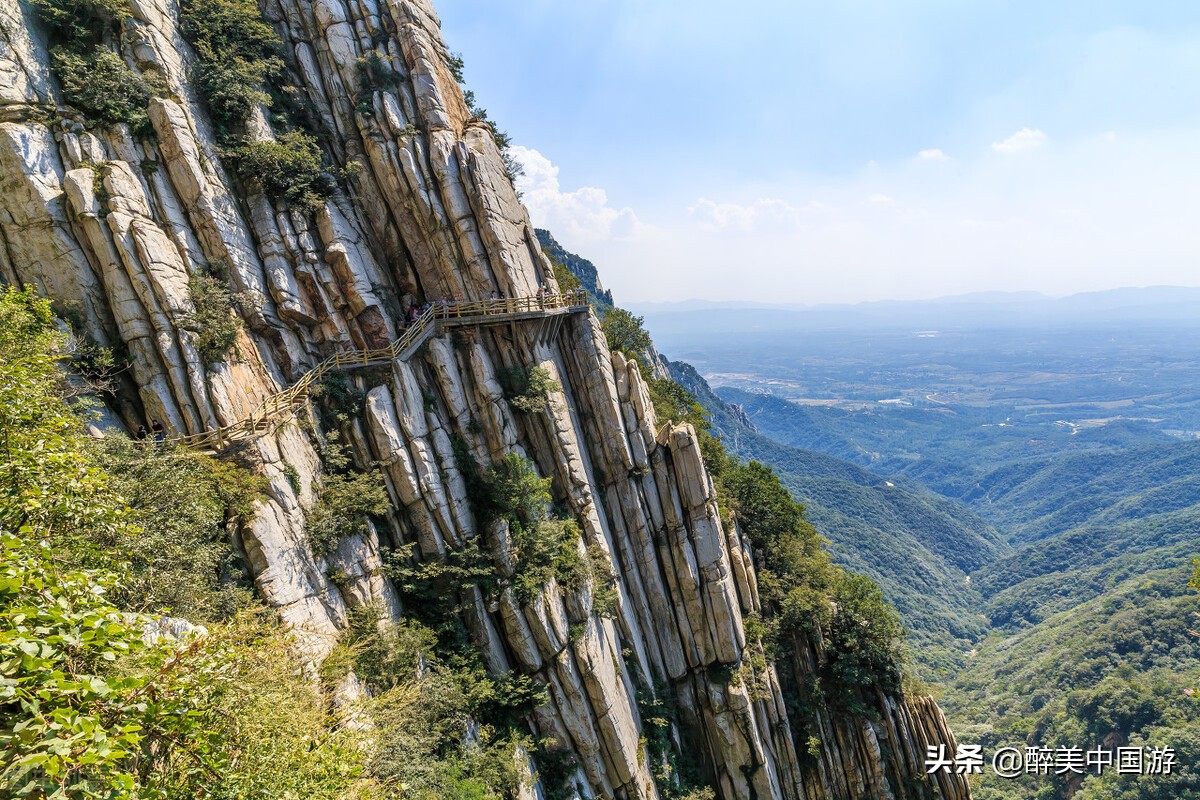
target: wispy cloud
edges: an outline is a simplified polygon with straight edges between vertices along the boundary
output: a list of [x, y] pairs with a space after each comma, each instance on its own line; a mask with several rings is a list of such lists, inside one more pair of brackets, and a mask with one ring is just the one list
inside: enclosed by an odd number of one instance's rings
[[917, 160], [932, 161], [944, 161], [950, 158], [939, 148], [929, 149], [921, 150], [917, 155]]
[[517, 179], [516, 184], [535, 225], [548, 228], [565, 241], [580, 242], [637, 238], [645, 228], [631, 207], [615, 208], [609, 205], [607, 192], [601, 188], [584, 186], [568, 193], [562, 190], [558, 176], [560, 169], [538, 150], [514, 145], [510, 152], [523, 168], [524, 174]]
[[[1064, 138], [1052, 149], [1041, 135], [1020, 134], [1009, 146], [1030, 148], [1043, 141], [1044, 158], [995, 157], [987, 142], [948, 161], [954, 169], [927, 169], [931, 165], [909, 155], [844, 177], [786, 176], [776, 182], [715, 189], [690, 202], [647, 207], [656, 222], [635, 239], [610, 238], [581, 244], [579, 249], [604, 271], [606, 284], [623, 300], [695, 297], [821, 302], [920, 297], [993, 289], [1034, 289], [1054, 294], [1145, 283], [1195, 284], [1194, 254], [1200, 247], [1200, 232], [1190, 223], [1197, 207], [1190, 189], [1200, 177], [1200, 148], [1191, 134], [1136, 135], [1124, 132], [1114, 140], [1098, 131], [1086, 137]], [[601, 215], [618, 212], [603, 205]]]
[[1046, 134], [1038, 129], [1023, 128], [1006, 139], [992, 144], [992, 150], [1007, 154], [1013, 154], [1035, 149], [1044, 144], [1047, 138]]
[[744, 231], [798, 227], [804, 220], [805, 214], [819, 212], [827, 208], [814, 200], [801, 208], [797, 208], [783, 200], [774, 198], [759, 198], [749, 204], [719, 203], [701, 197], [687, 209], [688, 216], [708, 229]]

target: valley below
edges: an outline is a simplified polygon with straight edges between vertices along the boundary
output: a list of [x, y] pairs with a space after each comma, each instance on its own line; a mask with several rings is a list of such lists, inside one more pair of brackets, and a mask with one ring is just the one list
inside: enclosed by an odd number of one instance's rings
[[988, 768], [972, 779], [976, 798], [1187, 798], [1200, 796], [1200, 715], [1195, 690], [1200, 674], [1200, 601], [1191, 575], [1200, 544], [1200, 332], [1195, 323], [1116, 296], [1091, 299], [1091, 306], [1065, 320], [1050, 314], [1005, 314], [1002, 301], [978, 314], [982, 324], [973, 328], [954, 305], [898, 306], [865, 325], [861, 315], [773, 310], [647, 311], [647, 323], [662, 351], [682, 360], [672, 364], [674, 376], [700, 398], [731, 451], [773, 465], [844, 567], [873, 577], [908, 629], [909, 671], [931, 687], [962, 744], [981, 745], [986, 758], [1001, 748], [1170, 748], [1177, 758], [1169, 775], [1062, 770], [1002, 779]]

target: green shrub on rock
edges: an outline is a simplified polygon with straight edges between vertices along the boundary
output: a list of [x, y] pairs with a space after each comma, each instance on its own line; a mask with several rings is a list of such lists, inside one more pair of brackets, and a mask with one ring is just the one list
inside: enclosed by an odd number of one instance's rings
[[138, 134], [149, 132], [148, 103], [157, 89], [156, 82], [132, 70], [118, 53], [103, 47], [96, 48], [92, 53], [83, 54], [61, 47], [52, 52], [54, 70], [61, 83], [66, 102], [100, 121], [111, 124], [126, 123]]
[[528, 367], [516, 366], [499, 370], [497, 376], [503, 390], [505, 399], [517, 410], [526, 413], [534, 413], [545, 408], [550, 393], [561, 391], [561, 385], [551, 379], [551, 372], [537, 365]]
[[54, 39], [82, 52], [100, 44], [107, 39], [115, 38], [119, 31], [121, 21], [132, 14], [129, 0], [32, 0], [32, 4], [38, 15], [49, 27]]
[[331, 555], [343, 539], [366, 532], [369, 518], [386, 513], [390, 507], [390, 501], [380, 471], [373, 469], [363, 472], [354, 470], [339, 444], [327, 444], [323, 453], [326, 469], [316, 504], [307, 512], [305, 529], [312, 551], [319, 556]]
[[195, 346], [205, 364], [223, 363], [233, 348], [242, 329], [242, 323], [234, 307], [235, 296], [223, 281], [212, 275], [193, 276], [189, 284], [194, 310], [184, 321], [184, 327], [196, 334]]
[[284, 65], [280, 56], [282, 45], [275, 31], [262, 17], [257, 3], [252, 0], [183, 0], [181, 11], [182, 33], [198, 55], [194, 80], [207, 102], [211, 115], [224, 136], [244, 122], [257, 105], [270, 103], [271, 97], [265, 87], [282, 76]]
[[602, 328], [611, 350], [619, 351], [632, 358], [642, 359], [652, 346], [652, 340], [644, 325], [644, 319], [618, 307], [614, 307], [606, 313], [602, 322]]
[[322, 174], [322, 154], [315, 137], [299, 131], [292, 131], [281, 135], [278, 139], [247, 142], [228, 151], [240, 179], [252, 186], [260, 189], [273, 200], [283, 200], [300, 212], [311, 212], [317, 210], [333, 188]]
[[372, 52], [356, 61], [360, 84], [358, 96], [357, 110], [364, 115], [369, 115], [373, 113], [372, 97], [375, 92], [392, 90], [400, 85], [400, 76], [378, 52]]

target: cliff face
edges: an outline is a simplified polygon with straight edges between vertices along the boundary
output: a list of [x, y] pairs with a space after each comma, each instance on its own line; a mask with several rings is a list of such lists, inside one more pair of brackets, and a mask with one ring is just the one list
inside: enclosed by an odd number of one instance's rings
[[[131, 67], [160, 74], [166, 89], [148, 105], [152, 135], [138, 138], [123, 125], [99, 127], [64, 105], [39, 25], [25, 2], [0, 0], [0, 274], [5, 282], [36, 285], [98, 343], [127, 349], [131, 367], [109, 422], [130, 428], [158, 417], [175, 433], [194, 433], [237, 421], [323, 358], [339, 350], [383, 346], [396, 338], [400, 307], [445, 296], [531, 295], [554, 279], [487, 125], [474, 119], [454, 78], [433, 9], [423, 0], [265, 0], [264, 11], [284, 42], [289, 72], [314, 116], [326, 157], [352, 177], [313, 214], [300, 214], [234, 182], [224, 171], [211, 124], [188, 76], [194, 57], [178, 28], [178, 9], [169, 0], [135, 0], [120, 33], [121, 54]], [[821, 731], [819, 753], [792, 739], [781, 684], [814, 671], [824, 654], [809, 642], [793, 663], [766, 671], [763, 692], [719, 676], [740, 664], [747, 645], [742, 616], [758, 609], [754, 558], [736, 526], [723, 525], [692, 428], [658, 424], [637, 366], [609, 350], [594, 314], [571, 314], [556, 325], [485, 326], [436, 336], [410, 357], [358, 381], [367, 394], [365, 412], [349, 425], [349, 443], [358, 462], [382, 461], [392, 505], [387, 525], [343, 542], [330, 557], [315, 557], [303, 532], [319, 471], [316, 420], [306, 414], [251, 440], [243, 454], [269, 481], [268, 496], [239, 540], [259, 590], [318, 659], [330, 650], [351, 608], [375, 603], [400, 616], [403, 604], [381, 571], [380, 548], [414, 544], [421, 558], [436, 558], [478, 536], [503, 569], [509, 546], [503, 525], [478, 530], [453, 442], [483, 465], [514, 451], [531, 459], [583, 531], [583, 546], [599, 548], [617, 576], [618, 606], [611, 618], [592, 614], [593, 593], [550, 585], [525, 605], [508, 589], [498, 598], [465, 596], [465, 621], [491, 669], [530, 673], [549, 687], [550, 702], [532, 715], [530, 726], [574, 750], [581, 766], [575, 782], [584, 797], [657, 797], [635, 695], [669, 685], [680, 707], [674, 745], [697, 752], [705, 774], [723, 798], [968, 797], [964, 780], [947, 778], [937, 787], [921, 778], [926, 744], [955, 743], [933, 701], [879, 694], [874, 717], [837, 717], [819, 709], [809, 727]], [[245, 324], [231, 358], [207, 366], [197, 349], [191, 278], [213, 263], [227, 264]], [[519, 414], [504, 401], [497, 370], [539, 364], [561, 385], [544, 414]], [[377, 53], [398, 76], [396, 87], [370, 91], [356, 62]], [[261, 111], [258, 136], [272, 135]]]

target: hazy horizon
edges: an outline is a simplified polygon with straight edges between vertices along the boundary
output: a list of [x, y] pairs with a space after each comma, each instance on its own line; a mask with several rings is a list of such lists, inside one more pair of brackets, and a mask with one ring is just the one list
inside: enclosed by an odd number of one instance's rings
[[[869, 306], [939, 303], [978, 302], [982, 304], [1021, 300], [1040, 301], [1055, 301], [1073, 298], [1106, 296], [1116, 298], [1119, 294], [1134, 300], [1130, 295], [1139, 294], [1149, 302], [1149, 292], [1176, 292], [1195, 296], [1179, 298], [1168, 302], [1200, 301], [1200, 285], [1156, 285], [1118, 286], [1103, 289], [1053, 294], [1026, 289], [999, 290], [991, 289], [906, 299], [890, 298], [844, 302], [812, 303], [792, 303], [764, 300], [717, 300], [701, 297], [691, 297], [675, 300], [632, 301], [620, 304], [639, 314], [641, 309], [667, 313], [677, 310], [697, 310], [705, 308], [721, 308], [729, 310], [751, 310], [756, 308], [791, 311], [834, 309], [850, 309]], [[1145, 304], [1153, 305], [1162, 300]], [[603, 283], [603, 272], [600, 277]]]

